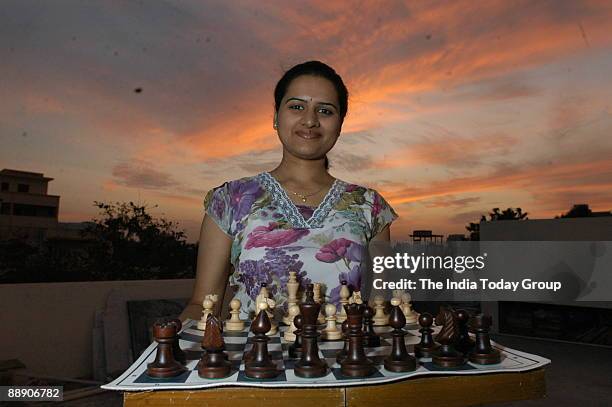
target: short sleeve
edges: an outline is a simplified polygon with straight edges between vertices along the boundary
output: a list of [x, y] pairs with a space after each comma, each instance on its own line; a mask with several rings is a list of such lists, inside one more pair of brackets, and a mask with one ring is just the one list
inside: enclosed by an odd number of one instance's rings
[[387, 226], [391, 224], [398, 216], [394, 210], [382, 196], [376, 190], [371, 190], [372, 194], [371, 201], [371, 206], [370, 221], [371, 231], [369, 239], [371, 239], [383, 230]]
[[229, 185], [227, 182], [222, 185], [207, 192], [204, 202], [205, 213], [212, 218], [222, 231], [232, 238], [235, 235], [232, 231], [232, 223], [233, 217], [229, 189]]

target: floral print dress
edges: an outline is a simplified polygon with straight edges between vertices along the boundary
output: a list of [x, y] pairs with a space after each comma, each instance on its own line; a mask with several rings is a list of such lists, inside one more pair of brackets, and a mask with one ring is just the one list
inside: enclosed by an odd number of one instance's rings
[[351, 290], [360, 290], [362, 277], [365, 270], [365, 258], [368, 242], [386, 226], [397, 218], [397, 214], [375, 190], [336, 179], [320, 205], [314, 208], [294, 204], [276, 179], [266, 171], [255, 176], [230, 181], [209, 191], [204, 201], [205, 211], [233, 241], [230, 260], [235, 269], [230, 278], [230, 284], [237, 286], [236, 296], [242, 303], [241, 318], [253, 315], [255, 299], [262, 283], [266, 283], [270, 294], [276, 302], [279, 310], [286, 302], [289, 271], [295, 271], [302, 287], [309, 283], [322, 283], [326, 302], [338, 305], [341, 281], [346, 280]]

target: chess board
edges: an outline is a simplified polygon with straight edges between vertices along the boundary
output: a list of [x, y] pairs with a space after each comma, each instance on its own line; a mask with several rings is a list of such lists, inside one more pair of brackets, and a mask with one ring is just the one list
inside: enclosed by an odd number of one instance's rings
[[[343, 341], [319, 341], [319, 356], [326, 361], [329, 368], [328, 374], [324, 377], [307, 379], [295, 376], [294, 367], [295, 359], [291, 359], [288, 354], [288, 343], [281, 338], [286, 327], [279, 327], [279, 333], [269, 338], [268, 349], [271, 357], [281, 372], [276, 378], [259, 380], [248, 378], [245, 374], [244, 353], [252, 348], [251, 339], [253, 335], [248, 326], [241, 332], [223, 332], [226, 349], [232, 365], [232, 375], [222, 379], [204, 379], [199, 377], [196, 366], [203, 352], [201, 345], [203, 332], [196, 329], [196, 321], [187, 320], [180, 334], [180, 346], [185, 351], [187, 359], [186, 367], [187, 371], [176, 377], [162, 379], [149, 377], [146, 373], [147, 364], [155, 359], [157, 344], [153, 342], [135, 362], [122, 375], [112, 382], [103, 386], [104, 389], [127, 391], [212, 388], [226, 386], [265, 387], [325, 387], [365, 385], [387, 383], [413, 377], [431, 375], [462, 375], [525, 371], [535, 369], [549, 364], [550, 360], [538, 356], [515, 350], [493, 343], [494, 347], [500, 350], [502, 359], [501, 363], [492, 365], [480, 365], [469, 362], [461, 367], [445, 369], [433, 365], [428, 357], [419, 359], [416, 371], [404, 373], [392, 373], [383, 368], [383, 359], [390, 353], [392, 342], [389, 327], [375, 327], [376, 332], [381, 336], [381, 347], [366, 348], [366, 355], [376, 362], [376, 373], [363, 379], [343, 376], [336, 360], [336, 352], [343, 348]], [[413, 345], [420, 341], [419, 325], [407, 325], [405, 341], [409, 352], [414, 354]], [[441, 327], [433, 327], [437, 332]]]

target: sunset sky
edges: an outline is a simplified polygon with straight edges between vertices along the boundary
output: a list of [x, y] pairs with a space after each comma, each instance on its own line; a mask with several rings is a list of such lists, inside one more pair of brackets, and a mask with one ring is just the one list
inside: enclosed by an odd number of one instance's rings
[[297, 63], [317, 58], [333, 66], [343, 77], [350, 91], [349, 110], [340, 139], [330, 154], [332, 176], [379, 190], [401, 216], [392, 228], [392, 238], [403, 239], [414, 229], [430, 229], [439, 234], [466, 233], [464, 226], [495, 207], [521, 207], [532, 219], [553, 217], [568, 210], [574, 203], [588, 203], [593, 210], [612, 210], [612, 1], [454, 1], [450, 2], [246, 1], [103, 1], [95, 2], [3, 0], [0, 7], [0, 167], [43, 173], [53, 178], [48, 193], [60, 195], [60, 222], [88, 221], [97, 214], [92, 201], [132, 201], [159, 206], [153, 212], [179, 222], [194, 241], [202, 218], [202, 200], [207, 190], [229, 180], [273, 169], [281, 158], [280, 143], [272, 128], [273, 89], [282, 72]]

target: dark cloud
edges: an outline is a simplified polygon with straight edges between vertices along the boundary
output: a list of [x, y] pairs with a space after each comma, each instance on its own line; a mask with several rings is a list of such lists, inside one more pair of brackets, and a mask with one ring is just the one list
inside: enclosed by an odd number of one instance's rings
[[124, 164], [119, 164], [114, 167], [112, 173], [115, 178], [115, 182], [118, 184], [134, 188], [157, 189], [162, 188], [173, 187], [179, 185], [172, 177], [170, 174], [159, 171], [146, 164], [141, 163], [137, 164], [123, 163]]
[[460, 206], [467, 206], [473, 203], [480, 201], [481, 199], [480, 197], [476, 197], [456, 198], [452, 195], [448, 195], [434, 198], [429, 200], [421, 201], [425, 206], [429, 208], [440, 208]]

